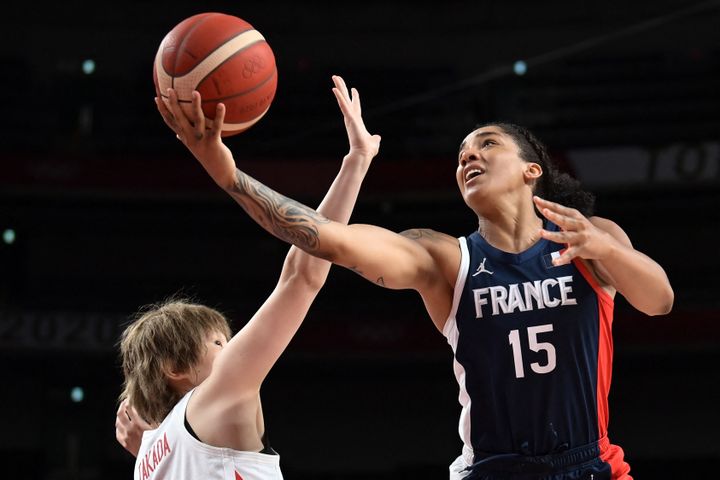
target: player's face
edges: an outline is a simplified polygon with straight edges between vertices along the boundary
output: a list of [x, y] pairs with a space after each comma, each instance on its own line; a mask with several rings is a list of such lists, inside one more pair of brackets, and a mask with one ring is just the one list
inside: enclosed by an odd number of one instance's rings
[[499, 195], [511, 191], [524, 185], [523, 172], [526, 163], [520, 157], [518, 147], [512, 137], [495, 126], [486, 126], [471, 132], [462, 142], [459, 151], [456, 178], [460, 191], [467, 204], [471, 204], [470, 200], [479, 195], [485, 200], [495, 198]]
[[204, 347], [201, 352], [198, 363], [194, 367], [195, 375], [194, 382], [197, 386], [203, 381], [208, 378], [212, 370], [213, 364], [218, 354], [220, 353], [227, 343], [227, 339], [223, 333], [214, 331], [205, 336]]

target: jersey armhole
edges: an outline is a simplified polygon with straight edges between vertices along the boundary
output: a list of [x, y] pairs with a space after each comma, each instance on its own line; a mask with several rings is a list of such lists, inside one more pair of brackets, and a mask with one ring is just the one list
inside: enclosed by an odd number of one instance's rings
[[579, 271], [598, 296], [599, 299], [610, 306], [614, 306], [614, 300], [610, 294], [599, 284], [582, 260], [578, 258], [574, 258], [572, 261], [575, 266]]
[[450, 338], [451, 331], [456, 327], [456, 323], [455, 319], [460, 299], [467, 277], [469, 265], [469, 253], [466, 237], [459, 237], [458, 239], [459, 247], [461, 251], [461, 260], [454, 288], [453, 299], [451, 309], [442, 331], [443, 335], [447, 338]]

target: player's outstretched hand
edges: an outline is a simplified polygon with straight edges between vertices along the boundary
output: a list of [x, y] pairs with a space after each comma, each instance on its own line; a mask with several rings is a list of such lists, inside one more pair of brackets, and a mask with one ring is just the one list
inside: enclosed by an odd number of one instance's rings
[[364, 124], [359, 92], [354, 87], [349, 91], [342, 77], [336, 75], [331, 78], [335, 86], [332, 90], [336, 98], [343, 115], [349, 143], [350, 149], [349, 155], [355, 155], [366, 158], [369, 160], [378, 154], [381, 138], [379, 135], [371, 135], [368, 131]]
[[221, 102], [216, 106], [216, 118], [212, 121], [206, 118], [202, 111], [200, 93], [195, 90], [192, 94], [192, 102], [190, 107], [181, 108], [176, 92], [172, 89], [168, 89], [167, 96], [167, 102], [154, 98], [158, 109], [168, 127], [172, 129], [176, 136], [192, 153], [218, 185], [227, 191], [234, 185], [236, 165], [230, 149], [223, 143], [221, 135], [225, 112], [225, 107]]

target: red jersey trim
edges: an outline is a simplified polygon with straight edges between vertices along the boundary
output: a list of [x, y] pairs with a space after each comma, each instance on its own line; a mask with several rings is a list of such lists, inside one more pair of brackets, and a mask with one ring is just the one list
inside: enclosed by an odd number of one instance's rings
[[611, 383], [613, 351], [612, 328], [614, 300], [606, 290], [600, 286], [587, 267], [580, 259], [576, 258], [573, 263], [596, 293], [598, 300], [598, 354], [596, 396], [598, 419], [598, 430], [600, 437], [600, 443], [601, 459], [611, 465], [612, 479], [632, 480], [629, 474], [630, 467], [624, 460], [624, 452], [619, 446], [610, 444], [607, 436], [609, 420], [609, 414], [608, 397]]
[[576, 258], [572, 262], [595, 291], [598, 297], [598, 348], [596, 398], [598, 418], [598, 431], [601, 438], [606, 436], [609, 422], [608, 396], [611, 382], [613, 350], [612, 331], [613, 307], [614, 303], [609, 295], [597, 282], [582, 261]]

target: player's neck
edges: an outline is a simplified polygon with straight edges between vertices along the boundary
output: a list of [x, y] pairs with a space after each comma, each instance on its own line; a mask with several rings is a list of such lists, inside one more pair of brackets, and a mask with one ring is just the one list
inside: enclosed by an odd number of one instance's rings
[[526, 250], [540, 240], [540, 231], [543, 226], [542, 219], [538, 217], [533, 209], [523, 209], [516, 210], [513, 214], [496, 215], [479, 218], [479, 233], [489, 244], [503, 251], [511, 253], [518, 253]]

